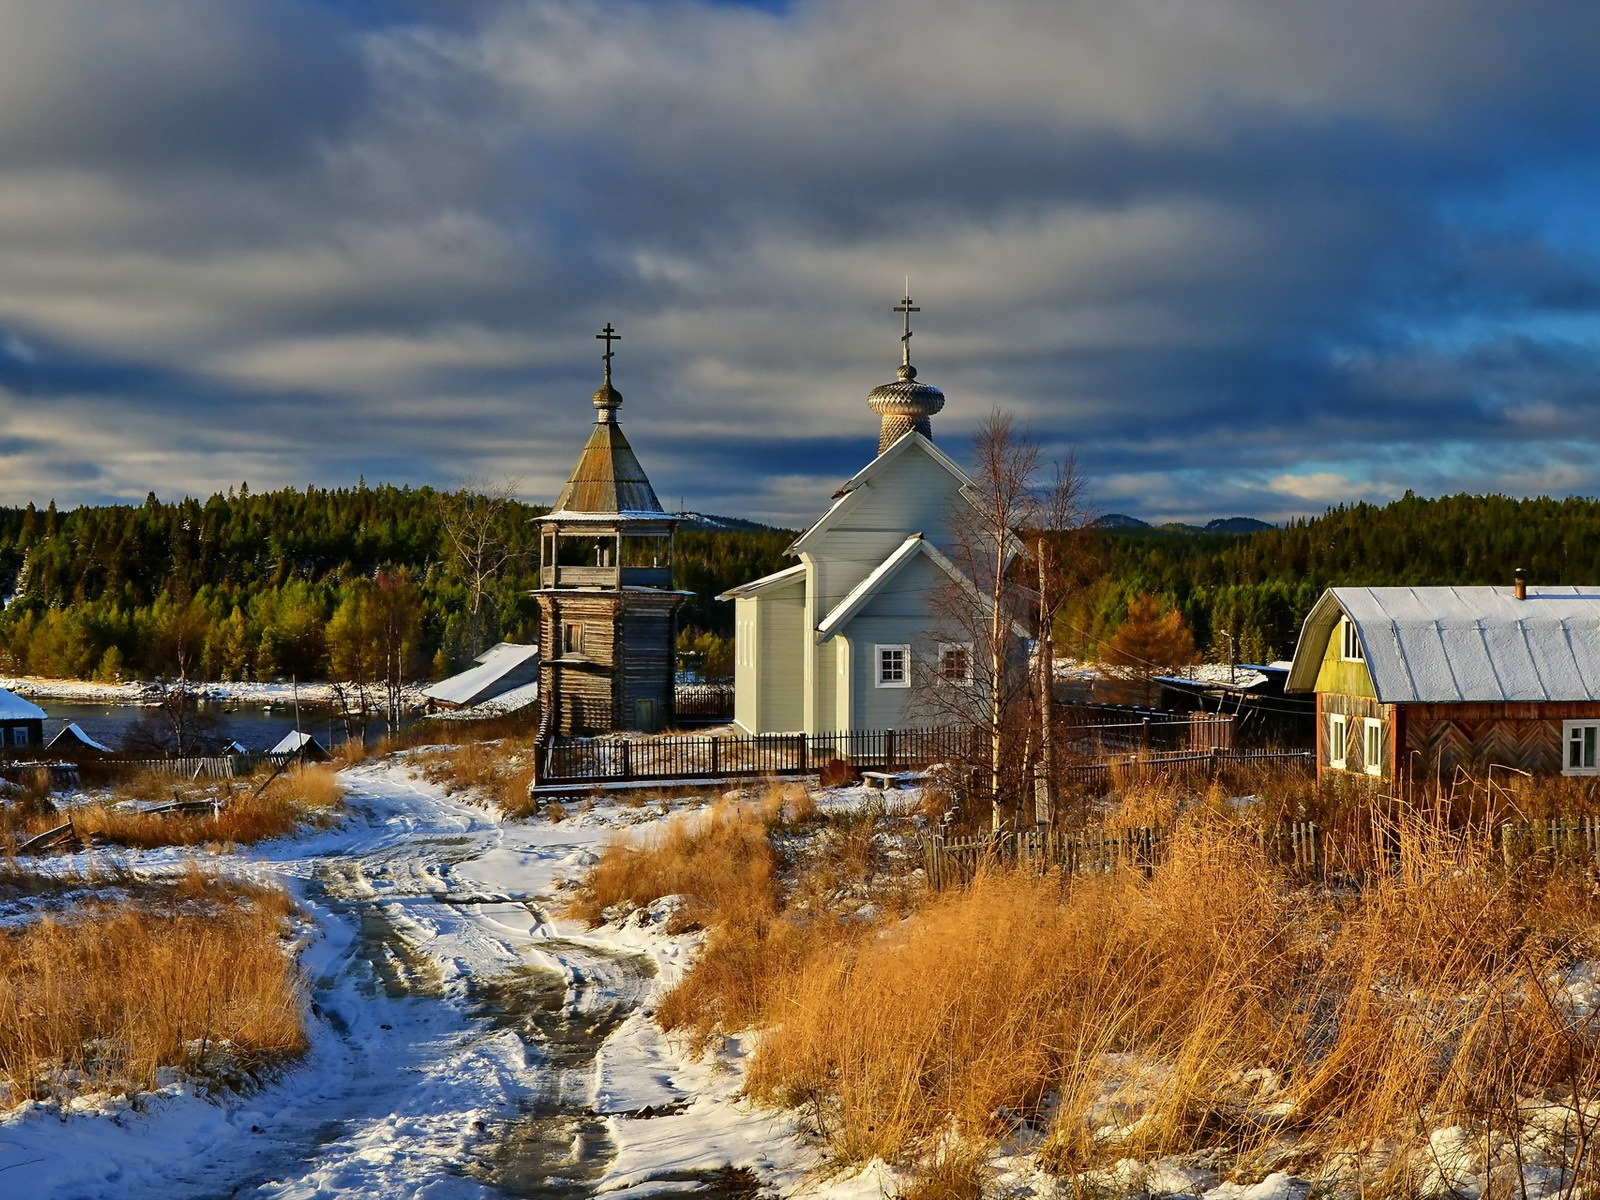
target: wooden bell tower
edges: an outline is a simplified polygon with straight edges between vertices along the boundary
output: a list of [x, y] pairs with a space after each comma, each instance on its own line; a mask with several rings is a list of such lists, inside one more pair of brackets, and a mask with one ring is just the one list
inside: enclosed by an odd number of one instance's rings
[[620, 339], [609, 323], [597, 337], [605, 342], [604, 381], [592, 399], [598, 414], [594, 428], [554, 508], [541, 522], [540, 620], [542, 732], [577, 737], [613, 730], [656, 731], [674, 722], [676, 611], [688, 593], [672, 589], [672, 561], [677, 517], [664, 512], [615, 415], [623, 396], [612, 386], [612, 343]]

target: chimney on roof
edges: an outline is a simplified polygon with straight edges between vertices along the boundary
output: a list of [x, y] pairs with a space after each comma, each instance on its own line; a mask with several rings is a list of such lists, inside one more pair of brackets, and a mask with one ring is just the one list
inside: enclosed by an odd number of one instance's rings
[[1524, 570], [1519, 567], [1515, 569], [1514, 578], [1514, 586], [1515, 598], [1519, 600], [1525, 600], [1527, 597], [1527, 588]]

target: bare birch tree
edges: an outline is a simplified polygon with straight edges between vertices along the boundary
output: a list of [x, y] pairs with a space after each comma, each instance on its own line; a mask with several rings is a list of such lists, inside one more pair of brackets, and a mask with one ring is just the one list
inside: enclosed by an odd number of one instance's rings
[[519, 509], [514, 492], [519, 481], [505, 480], [494, 483], [469, 477], [456, 492], [440, 496], [440, 516], [445, 536], [445, 546], [452, 568], [468, 589], [469, 649], [473, 657], [483, 650], [483, 610], [487, 592], [492, 583], [518, 560], [521, 552], [511, 526]]
[[1074, 456], [1070, 453], [1053, 464], [1051, 480], [1038, 492], [1033, 508], [1033, 521], [1027, 540], [1037, 579], [1038, 644], [1035, 660], [1035, 713], [1039, 738], [1038, 768], [1034, 774], [1034, 820], [1039, 825], [1053, 824], [1059, 809], [1059, 769], [1054, 717], [1054, 629], [1056, 617], [1067, 600], [1082, 557], [1076, 542], [1089, 520], [1084, 481]]

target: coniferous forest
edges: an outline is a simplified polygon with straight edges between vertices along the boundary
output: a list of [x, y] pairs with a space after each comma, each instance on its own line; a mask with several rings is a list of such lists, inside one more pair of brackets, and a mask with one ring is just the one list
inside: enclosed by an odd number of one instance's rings
[[[0, 673], [107, 679], [183, 675], [192, 679], [322, 678], [354, 653], [341, 639], [359, 637], [361, 607], [379, 576], [409, 585], [396, 593], [416, 608], [413, 669], [420, 677], [460, 670], [476, 646], [535, 637], [539, 508], [510, 501], [496, 517], [507, 560], [487, 579], [475, 621], [469, 568], [452, 554], [446, 524], [450, 496], [427, 489], [364, 485], [251, 494], [247, 486], [208, 498], [125, 506], [0, 508], [0, 596], [12, 597], [0, 617]], [[1600, 582], [1600, 501], [1463, 495], [1429, 499], [1409, 495], [1387, 506], [1352, 504], [1278, 529], [1243, 535], [1150, 529], [1106, 529], [1086, 539], [1078, 586], [1056, 629], [1063, 652], [1092, 659], [1126, 617], [1130, 600], [1144, 593], [1182, 614], [1203, 653], [1216, 660], [1263, 661], [1291, 655], [1303, 616], [1324, 588], [1336, 584], [1509, 584], [1519, 565], [1534, 584]], [[768, 529], [698, 529], [690, 526], [677, 534], [676, 585], [694, 593], [681, 610], [685, 644], [712, 655], [732, 632], [732, 607], [713, 598], [726, 587], [781, 568], [792, 532]]]
[[1388, 505], [1353, 504], [1276, 529], [1243, 536], [1144, 529], [1106, 531], [1089, 551], [1088, 581], [1080, 588], [1058, 626], [1058, 641], [1079, 657], [1092, 658], [1125, 617], [1130, 598], [1148, 592], [1182, 613], [1208, 658], [1258, 663], [1292, 655], [1302, 620], [1323, 589], [1336, 585], [1512, 585], [1514, 569], [1524, 567], [1531, 584], [1600, 584], [1600, 502], [1590, 498], [1518, 499], [1492, 495], [1459, 495], [1430, 499], [1409, 495]]
[[[203, 500], [160, 501], [152, 494], [139, 506], [0, 508], [0, 597], [11, 597], [0, 617], [0, 673], [107, 679], [179, 675], [196, 680], [328, 677], [360, 652], [362, 617], [378, 594], [406, 608], [412, 671], [419, 676], [444, 675], [467, 665], [474, 650], [501, 640], [528, 641], [535, 637], [537, 606], [528, 593], [537, 585], [539, 507], [506, 500], [488, 514], [501, 555], [487, 578], [473, 618], [473, 566], [454, 552], [447, 528], [455, 497], [424, 488], [367, 487], [349, 489], [288, 489], [253, 495], [247, 485]], [[679, 586], [696, 592], [681, 611], [686, 638], [731, 634], [732, 607], [712, 599], [723, 588], [778, 568], [792, 534], [779, 530], [698, 530], [681, 529], [676, 542]]]

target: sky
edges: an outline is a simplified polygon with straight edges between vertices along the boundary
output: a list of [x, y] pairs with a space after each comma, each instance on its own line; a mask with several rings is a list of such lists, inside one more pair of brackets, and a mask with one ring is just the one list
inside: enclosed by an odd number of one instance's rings
[[908, 274], [917, 304], [913, 361], [949, 398], [933, 434], [960, 460], [978, 423], [996, 408], [1013, 414], [1052, 458], [1075, 452], [1099, 508], [1164, 521], [1244, 514], [1277, 521], [1345, 502], [1457, 492], [1600, 494], [1600, 6], [1557, 0], [1115, 0], [834, 0], [763, 3], [462, 0], [0, 0], [0, 504], [79, 504], [307, 484], [511, 482], [530, 501], [550, 502], [588, 433], [604, 323], [616, 325], [621, 419], [665, 505], [791, 524], [809, 522], [876, 449], [876, 422], [864, 400], [900, 363], [898, 303]]

